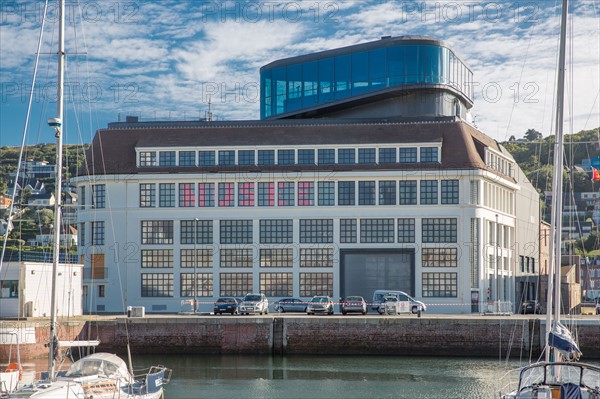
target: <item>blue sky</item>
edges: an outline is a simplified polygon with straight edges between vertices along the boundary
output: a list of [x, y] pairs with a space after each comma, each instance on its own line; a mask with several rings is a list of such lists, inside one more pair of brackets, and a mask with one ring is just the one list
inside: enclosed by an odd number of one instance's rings
[[[202, 1], [193, 0], [83, 1], [67, 0], [67, 49], [69, 56], [66, 79], [68, 88], [65, 141], [69, 143], [90, 142], [95, 131], [127, 115], [138, 115], [142, 120], [195, 119], [205, 116], [209, 95], [214, 116], [222, 120], [259, 119], [258, 87], [260, 67], [276, 59], [374, 40], [387, 35], [429, 35], [445, 41], [463, 58], [474, 72], [475, 88], [474, 122], [483, 132], [500, 141], [507, 140], [512, 133], [519, 137], [529, 128], [534, 128], [546, 135], [551, 134], [560, 0], [478, 1]], [[0, 146], [20, 145], [44, 1], [2, 0], [0, 4]], [[570, 97], [566, 112], [567, 132], [600, 127], [600, 0], [572, 0], [572, 46], [567, 81]], [[46, 126], [46, 119], [55, 116], [55, 57], [47, 53], [56, 52], [56, 3], [52, 1], [45, 31], [32, 116], [26, 139], [27, 144], [54, 142], [53, 131]]]

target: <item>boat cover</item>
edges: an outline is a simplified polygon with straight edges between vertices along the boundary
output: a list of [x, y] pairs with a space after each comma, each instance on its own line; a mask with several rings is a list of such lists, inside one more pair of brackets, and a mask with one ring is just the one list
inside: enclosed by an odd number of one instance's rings
[[576, 384], [572, 383], [566, 383], [561, 385], [560, 394], [560, 399], [582, 399], [582, 395], [580, 387]]
[[552, 325], [552, 329], [549, 335], [549, 346], [556, 349], [569, 360], [577, 360], [582, 354], [578, 346], [575, 342], [569, 330], [565, 326], [560, 323], [555, 321]]

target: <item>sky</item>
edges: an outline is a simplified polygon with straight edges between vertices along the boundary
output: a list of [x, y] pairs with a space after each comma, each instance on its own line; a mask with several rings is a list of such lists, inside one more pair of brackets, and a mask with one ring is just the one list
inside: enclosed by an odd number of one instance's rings
[[[85, 1], [67, 0], [67, 51], [65, 143], [90, 143], [96, 130], [132, 114], [143, 120], [195, 120], [205, 117], [210, 97], [212, 113], [217, 120], [259, 119], [259, 68], [277, 59], [377, 40], [382, 36], [427, 35], [445, 41], [464, 60], [474, 73], [475, 93], [473, 113], [477, 127], [492, 138], [503, 142], [513, 135], [519, 138], [531, 127], [546, 136], [554, 133], [553, 123], [560, 6], [560, 0], [438, 1], [215, 1], [181, 0]], [[56, 79], [57, 1], [50, 1], [43, 35], [31, 116], [25, 131], [27, 109], [45, 1], [40, 0], [0, 0], [0, 146], [20, 145], [25, 132], [25, 144], [51, 143], [55, 141], [53, 131], [45, 122], [56, 115]], [[567, 78], [566, 133], [600, 127], [600, 0], [571, 0]]]

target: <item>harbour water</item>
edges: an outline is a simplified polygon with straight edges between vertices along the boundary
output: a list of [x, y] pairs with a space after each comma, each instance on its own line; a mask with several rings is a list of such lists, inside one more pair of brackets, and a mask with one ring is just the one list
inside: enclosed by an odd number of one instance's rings
[[402, 357], [392, 356], [287, 356], [283, 357], [255, 356], [224, 356], [174, 355], [157, 357], [147, 356], [136, 358], [138, 362], [150, 364], [158, 362], [169, 365], [173, 370], [173, 378], [166, 391], [165, 399], [195, 399], [206, 398], [223, 399], [246, 398], [321, 398], [325, 399], [382, 398], [430, 399], [478, 399], [497, 398], [502, 378], [509, 370], [518, 368], [522, 364], [517, 361], [501, 361], [495, 359]]

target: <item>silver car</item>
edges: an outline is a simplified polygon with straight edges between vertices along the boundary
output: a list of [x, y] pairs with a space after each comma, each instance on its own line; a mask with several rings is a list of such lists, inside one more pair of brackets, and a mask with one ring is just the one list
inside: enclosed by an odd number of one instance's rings
[[305, 312], [307, 307], [307, 301], [297, 298], [284, 298], [274, 302], [273, 307], [276, 312], [284, 313], [287, 312]]
[[367, 310], [367, 306], [366, 302], [363, 297], [359, 296], [347, 296], [341, 303], [341, 310], [343, 315], [346, 315], [348, 313], [360, 313], [366, 316]]
[[263, 314], [268, 314], [268, 300], [264, 294], [247, 294], [243, 299], [241, 303], [238, 308], [240, 314]]
[[308, 305], [305, 312], [309, 315], [317, 313], [325, 313], [331, 315], [334, 313], [333, 308], [333, 303], [332, 299], [328, 296], [314, 296]]

